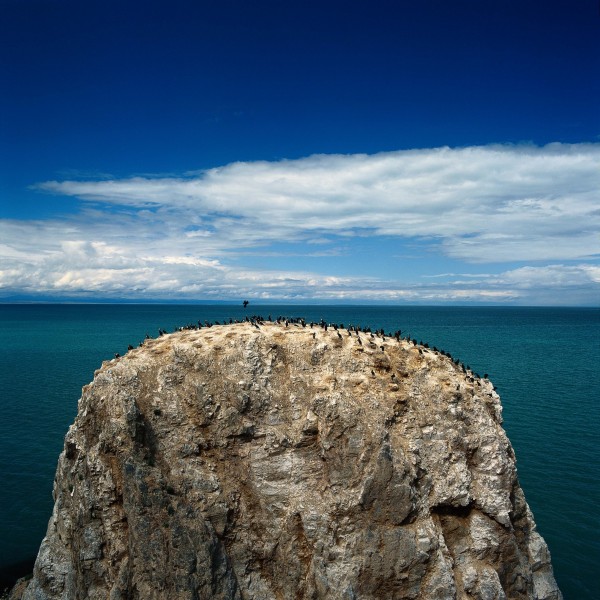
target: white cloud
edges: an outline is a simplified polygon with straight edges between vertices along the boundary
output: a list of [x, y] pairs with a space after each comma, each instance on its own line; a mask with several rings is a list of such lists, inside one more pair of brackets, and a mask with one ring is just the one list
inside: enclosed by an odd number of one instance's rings
[[542, 267], [523, 267], [504, 273], [500, 281], [503, 283], [512, 283], [520, 288], [525, 289], [544, 287], [547, 288], [558, 288], [563, 289], [567, 287], [584, 286], [588, 286], [591, 284], [600, 284], [600, 266], [596, 265], [583, 264], [570, 266], [560, 265], [550, 265]]
[[377, 235], [437, 238], [450, 256], [470, 261], [538, 260], [575, 259], [600, 254], [600, 213], [597, 191], [600, 187], [600, 145], [552, 145], [541, 148], [502, 146], [403, 151], [368, 155], [317, 155], [302, 159], [273, 162], [236, 163], [207, 171], [194, 178], [178, 178], [48, 182], [38, 185], [39, 189], [133, 209], [156, 207], [193, 218], [195, 224], [209, 226], [218, 234], [228, 227], [240, 245], [283, 239], [310, 239], [325, 233], [342, 234], [367, 232]]
[[[138, 178], [112, 180], [44, 182], [36, 188], [83, 199], [80, 213], [53, 219], [32, 221], [0, 220], [0, 289], [3, 294], [93, 294], [118, 297], [249, 297], [433, 301], [503, 301], [534, 302], [536, 298], [548, 298], [558, 290], [567, 290], [577, 302], [595, 303], [600, 282], [596, 263], [600, 254], [600, 144], [554, 145], [544, 147], [496, 146], [391, 152], [372, 155], [317, 155], [302, 159], [273, 162], [234, 163], [187, 177]], [[367, 236], [424, 243], [454, 261], [497, 264], [485, 273], [421, 279], [416, 275], [404, 281], [357, 272], [351, 277], [337, 277], [335, 257], [356, 254]], [[328, 261], [329, 273], [245, 267], [251, 257], [281, 257], [277, 244], [296, 242], [288, 257], [301, 255]], [[380, 257], [394, 273], [394, 255]], [[511, 268], [515, 260], [529, 265]]]
[[504, 292], [509, 297], [526, 304], [550, 304], [555, 305], [570, 304], [597, 304], [600, 300], [600, 265], [584, 264], [573, 265], [552, 264], [543, 266], [527, 266], [501, 272], [497, 274], [484, 273], [476, 274], [472, 273], [462, 274], [447, 273], [430, 277], [436, 280], [435, 286], [455, 291], [462, 289], [464, 293], [485, 291], [490, 294]]

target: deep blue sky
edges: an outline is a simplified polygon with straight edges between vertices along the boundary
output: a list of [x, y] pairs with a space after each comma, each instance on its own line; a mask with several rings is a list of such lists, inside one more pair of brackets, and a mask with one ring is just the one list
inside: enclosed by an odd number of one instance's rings
[[370, 154], [407, 149], [479, 146], [498, 144], [599, 143], [600, 136], [600, 18], [597, 0], [391, 1], [190, 1], [0, 0], [0, 217], [24, 221], [78, 213], [82, 197], [69, 192], [47, 195], [32, 186], [48, 181], [123, 179], [138, 175], [183, 177], [186, 173], [243, 161], [295, 159], [315, 154]]
[[[528, 141], [536, 143], [597, 141], [600, 134], [600, 21], [597, 2], [582, 0], [369, 2], [329, 1], [112, 2], [53, 0], [4, 0], [0, 5], [2, 168], [2, 193], [25, 197], [24, 188], [39, 180], [60, 178], [76, 172], [120, 176], [207, 168], [239, 160], [294, 158], [316, 153], [346, 153]], [[13, 216], [21, 216], [27, 208], [20, 202], [8, 208]]]

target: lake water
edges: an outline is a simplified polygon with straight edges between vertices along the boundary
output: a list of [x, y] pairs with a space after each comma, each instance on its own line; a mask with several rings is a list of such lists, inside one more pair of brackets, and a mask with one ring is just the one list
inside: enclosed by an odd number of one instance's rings
[[[550, 547], [556, 577], [566, 600], [595, 600], [600, 597], [600, 458], [599, 454], [600, 402], [600, 308], [389, 307], [385, 306], [248, 306], [248, 314], [302, 316], [308, 319], [397, 330], [447, 351], [480, 374], [488, 373], [500, 393], [504, 409], [504, 425], [516, 452], [519, 478], [541, 534]], [[12, 577], [28, 570], [44, 535], [53, 504], [51, 493], [54, 474], [64, 435], [75, 417], [82, 386], [89, 382], [102, 361], [126, 352], [128, 344], [136, 345], [148, 333], [155, 338], [159, 327], [170, 331], [191, 322], [243, 318], [246, 313], [240, 305], [0, 305], [0, 479], [4, 485], [0, 501], [0, 585], [7, 584]]]

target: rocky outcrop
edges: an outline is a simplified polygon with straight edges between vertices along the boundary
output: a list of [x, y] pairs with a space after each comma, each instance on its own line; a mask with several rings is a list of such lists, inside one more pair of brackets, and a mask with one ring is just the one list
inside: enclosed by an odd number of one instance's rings
[[538, 532], [517, 480], [513, 450], [501, 426], [501, 404], [491, 382], [464, 371], [445, 355], [398, 339], [297, 324], [243, 323], [176, 333], [148, 341], [122, 358], [105, 362], [82, 392], [76, 420], [66, 436], [55, 479], [55, 507], [36, 562], [33, 580], [12, 596], [27, 599], [225, 599], [392, 598], [561, 599], [554, 580], [548, 550]]

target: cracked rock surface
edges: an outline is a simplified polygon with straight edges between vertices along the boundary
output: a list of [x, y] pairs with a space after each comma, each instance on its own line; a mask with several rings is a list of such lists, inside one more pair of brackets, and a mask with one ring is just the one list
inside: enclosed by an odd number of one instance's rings
[[25, 600], [60, 599], [395, 599], [560, 599], [546, 545], [538, 533], [517, 479], [514, 453], [501, 425], [501, 404], [490, 382], [465, 373], [446, 356], [401, 340], [299, 325], [242, 323], [167, 334], [102, 365], [80, 398], [77, 418], [66, 436], [57, 471], [54, 490], [55, 507], [37, 559], [33, 579], [14, 589], [12, 597]]

